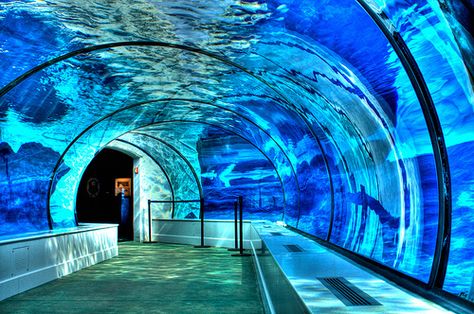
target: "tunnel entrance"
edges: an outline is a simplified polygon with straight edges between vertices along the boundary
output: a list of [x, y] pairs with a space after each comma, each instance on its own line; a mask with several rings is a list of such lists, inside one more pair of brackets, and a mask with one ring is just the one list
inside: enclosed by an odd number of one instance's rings
[[125, 154], [115, 150], [109, 149], [104, 149], [98, 154], [94, 158], [85, 171], [82, 177], [77, 195], [76, 208], [78, 222], [109, 223], [114, 223], [119, 224], [118, 233], [119, 241], [133, 240], [133, 194], [132, 176], [133, 170], [133, 158]]

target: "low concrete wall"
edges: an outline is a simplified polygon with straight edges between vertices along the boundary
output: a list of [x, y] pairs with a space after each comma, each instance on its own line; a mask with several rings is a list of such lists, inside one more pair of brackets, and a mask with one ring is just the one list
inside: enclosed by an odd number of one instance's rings
[[56, 230], [39, 234], [19, 235], [19, 238], [0, 240], [0, 300], [4, 299], [37, 286], [113, 257], [118, 255], [117, 238], [117, 225], [89, 224], [64, 230]]
[[[201, 232], [199, 220], [181, 220], [159, 219], [153, 219], [153, 235], [152, 239], [159, 242], [184, 244], [199, 245]], [[230, 220], [205, 220], [204, 229], [204, 244], [216, 247], [221, 247], [230, 248], [234, 247], [234, 221]], [[243, 221], [244, 249], [251, 249], [250, 241], [253, 242], [254, 247], [261, 248], [261, 241], [251, 224], [250, 221]]]

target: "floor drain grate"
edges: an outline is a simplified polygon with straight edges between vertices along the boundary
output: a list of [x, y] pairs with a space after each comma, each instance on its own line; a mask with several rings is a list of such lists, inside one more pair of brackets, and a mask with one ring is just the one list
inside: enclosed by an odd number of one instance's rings
[[326, 277], [322, 278], [316, 278], [327, 288], [347, 306], [359, 306], [382, 305], [378, 301], [342, 277]]
[[282, 233], [280, 232], [271, 232], [269, 233], [273, 236], [282, 236]]
[[302, 252], [304, 251], [300, 246], [292, 244], [287, 244], [289, 245], [282, 245], [288, 250], [286, 251], [293, 252]]

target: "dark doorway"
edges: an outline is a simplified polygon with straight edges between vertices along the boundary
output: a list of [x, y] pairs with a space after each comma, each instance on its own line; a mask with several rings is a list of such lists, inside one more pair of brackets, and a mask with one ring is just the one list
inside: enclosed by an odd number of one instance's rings
[[132, 183], [133, 173], [133, 158], [123, 153], [109, 149], [104, 149], [94, 158], [85, 171], [80, 183], [76, 203], [76, 211], [79, 222], [110, 223], [114, 223], [119, 224], [118, 233], [119, 241], [133, 240], [133, 212], [132, 208], [133, 202], [133, 187]]

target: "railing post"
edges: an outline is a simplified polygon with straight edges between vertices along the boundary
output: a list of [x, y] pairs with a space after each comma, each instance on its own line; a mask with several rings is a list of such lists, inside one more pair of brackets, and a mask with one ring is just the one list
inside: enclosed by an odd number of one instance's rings
[[234, 248], [229, 248], [228, 251], [237, 251], [239, 250], [238, 245], [238, 209], [237, 211], [238, 206], [238, 202], [236, 201], [234, 201]]
[[148, 241], [144, 241], [144, 243], [155, 243], [158, 241], [152, 241], [152, 223], [151, 206], [151, 200], [148, 200], [148, 221], [149, 239]]
[[239, 224], [240, 229], [240, 233], [239, 237], [240, 241], [240, 252], [236, 254], [232, 254], [232, 256], [242, 256], [240, 257], [247, 256], [251, 256], [251, 254], [245, 253], [244, 254], [243, 243], [243, 197], [241, 196], [238, 197], [239, 209], [239, 216], [240, 220]]
[[205, 245], [204, 244], [204, 200], [202, 197], [200, 200], [200, 224], [201, 230], [200, 241], [200, 245], [196, 246], [193, 247], [197, 248], [208, 248], [211, 246]]

